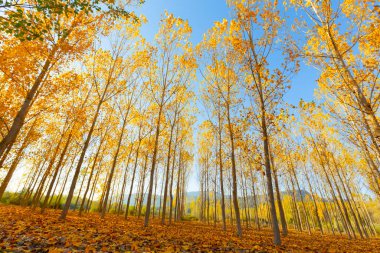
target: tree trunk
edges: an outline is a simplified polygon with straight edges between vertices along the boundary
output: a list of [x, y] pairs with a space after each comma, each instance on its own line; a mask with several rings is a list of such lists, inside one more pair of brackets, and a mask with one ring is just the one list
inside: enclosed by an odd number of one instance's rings
[[[178, 211], [179, 207], [179, 197], [180, 185], [181, 167], [182, 152], [181, 148], [182, 148], [180, 145], [180, 150], [179, 161], [177, 177], [176, 197], [175, 212], [175, 221], [178, 221], [179, 213]], [[208, 197], [208, 199], [208, 208], [210, 201]], [[209, 215], [209, 209], [208, 211], [208, 217]]]
[[250, 172], [252, 184], [252, 190], [254, 203], [255, 213], [255, 220], [258, 231], [259, 230], [261, 229], [260, 226], [259, 216], [258, 207], [257, 198], [255, 188], [255, 184], [253, 176], [252, 170], [251, 168]]
[[280, 231], [279, 229], [276, 211], [275, 204], [273, 188], [271, 172], [270, 158], [269, 147], [269, 137], [267, 131], [266, 119], [265, 110], [264, 108], [261, 108], [261, 112], [262, 116], [261, 115], [262, 124], [261, 124], [263, 136], [264, 155], [265, 163], [265, 169], [267, 182], [267, 186], [268, 194], [270, 205], [270, 210], [272, 221], [272, 227], [274, 235], [274, 239], [273, 241], [275, 245], [281, 245]]
[[150, 172], [149, 189], [147, 203], [145, 216], [144, 225], [146, 228], [149, 224], [149, 220], [151, 204], [152, 195], [153, 189], [153, 185], [155, 169], [157, 157], [158, 147], [159, 138], [160, 134], [161, 116], [163, 108], [163, 104], [164, 96], [165, 91], [164, 90], [162, 97], [160, 106], [158, 116], [156, 127], [155, 139], [153, 155], [151, 168]]
[[227, 115], [229, 134], [230, 138], [231, 150], [232, 171], [232, 187], [233, 193], [232, 191], [234, 208], [236, 219], [236, 223], [237, 235], [238, 237], [242, 237], [242, 232], [240, 216], [240, 215], [237, 192], [237, 179], [236, 170], [235, 151], [234, 134], [232, 125], [230, 117], [230, 109], [228, 104], [227, 107]]
[[[53, 59], [59, 47], [58, 44], [54, 45], [45, 62], [31, 89], [29, 90], [25, 99], [22, 106], [18, 112], [15, 118], [9, 131], [0, 143], [0, 158], [5, 159], [3, 156], [7, 148], [11, 148], [17, 137], [24, 123], [26, 117], [36, 97], [38, 89], [42, 85], [43, 81], [48, 74], [50, 68], [52, 64]], [[68, 35], [62, 37], [61, 41], [65, 40]]]
[[[288, 231], [287, 226], [285, 215], [282, 203], [281, 195], [279, 187], [277, 172], [277, 171], [275, 168], [273, 172], [274, 178], [275, 186], [277, 202], [279, 209], [280, 217], [282, 228], [282, 234], [284, 237], [288, 235]], [[273, 165], [273, 160], [272, 163]]]
[[322, 236], [324, 234], [323, 229], [322, 223], [320, 218], [319, 215], [318, 208], [315, 197], [312, 186], [311, 185], [310, 179], [306, 170], [306, 167], [304, 167], [305, 174], [306, 178], [309, 188], [312, 197], [314, 208], [314, 210], [318, 225], [321, 231]]
[[224, 191], [223, 172], [222, 152], [222, 134], [221, 117], [219, 112], [218, 114], [218, 131], [219, 137], [218, 135], [219, 145], [219, 150], [218, 154], [219, 162], [220, 184], [221, 196], [221, 206], [222, 214], [223, 230], [226, 231], [226, 220], [225, 201]]
[[146, 173], [148, 160], [148, 154], [146, 154], [145, 158], [145, 162], [143, 171], [141, 181], [141, 187], [139, 200], [138, 205], [138, 218], [140, 218], [142, 210], [142, 207], [144, 199], [144, 189]]
[[63, 160], [71, 140], [72, 134], [72, 130], [69, 135], [63, 150], [59, 159], [58, 163], [55, 168], [53, 176], [51, 181], [44, 201], [41, 208], [41, 213], [43, 213], [48, 201], [56, 179], [59, 171], [61, 167]]
[[70, 174], [70, 172], [74, 164], [75, 158], [74, 156], [72, 163], [69, 168], [66, 175], [64, 182], [60, 190], [60, 193], [58, 197], [55, 202], [54, 206], [54, 210], [55, 209], [60, 206], [60, 202], [62, 198], [63, 194], [68, 178]]
[[129, 171], [128, 169], [131, 158], [132, 153], [133, 149], [133, 145], [132, 144], [128, 155], [128, 157], [127, 162], [125, 167], [125, 171], [124, 171], [122, 187], [120, 196], [118, 208], [117, 213], [119, 216], [122, 211], [123, 206], [123, 202], [125, 195], [125, 190], [127, 182], [128, 173]]
[[84, 205], [86, 201], [87, 194], [89, 190], [96, 165], [97, 160], [101, 149], [102, 143], [103, 145], [103, 139], [105, 138], [102, 138], [99, 145], [95, 155], [93, 163], [91, 169], [90, 173], [90, 177], [89, 177], [85, 191], [83, 196], [82, 201], [80, 206], [78, 215], [81, 216], [84, 209]]
[[[169, 193], [169, 198], [170, 196], [169, 203], [169, 226], [172, 222], [172, 217], [173, 199], [173, 188], [174, 174], [175, 160], [176, 152], [176, 148], [174, 151], [173, 157], [173, 161], [171, 175], [171, 179]], [[177, 137], [178, 135], [178, 127], [177, 129]]]
[[[118, 143], [115, 155], [114, 156], [112, 165], [109, 177], [107, 183], [105, 198], [105, 200], [103, 204], [106, 205], [108, 201], [110, 190], [111, 185], [114, 173], [116, 166], [121, 144], [123, 139], [125, 128], [127, 121], [128, 111], [127, 113], [123, 120], [123, 123], [120, 136], [119, 137]], [[102, 219], [105, 217], [106, 207], [105, 205], [103, 209], [102, 207], [101, 217]]]
[[[139, 130], [139, 140], [136, 152], [135, 160], [134, 165], [131, 182], [130, 189], [129, 191], [127, 203], [125, 215], [125, 219], [127, 219], [129, 211], [130, 202], [132, 194], [133, 187], [135, 178], [136, 171], [138, 163], [139, 153], [141, 142], [142, 138], [141, 140], [140, 132], [141, 130]], [[141, 129], [141, 127], [139, 128]]]
[[161, 224], [165, 224], [166, 207], [167, 197], [168, 188], [169, 178], [170, 166], [171, 152], [171, 148], [173, 136], [174, 128], [174, 123], [171, 127], [170, 132], [170, 136], [168, 145], [168, 149], [167, 164], [165, 176], [165, 184], [164, 189], [163, 204], [162, 211]]

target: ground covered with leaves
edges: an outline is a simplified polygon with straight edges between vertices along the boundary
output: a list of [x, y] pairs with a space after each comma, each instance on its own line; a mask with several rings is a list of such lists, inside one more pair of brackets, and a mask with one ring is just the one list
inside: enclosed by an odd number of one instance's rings
[[125, 221], [123, 217], [115, 215], [108, 215], [102, 220], [97, 213], [87, 214], [82, 217], [78, 217], [77, 213], [71, 212], [66, 221], [57, 220], [60, 212], [56, 210], [48, 210], [42, 215], [38, 210], [34, 211], [28, 208], [6, 205], [0, 205], [0, 252], [380, 252], [380, 239], [360, 240], [350, 240], [342, 236], [338, 236], [301, 233], [291, 231], [288, 237], [283, 238], [283, 246], [275, 247], [272, 243], [272, 236], [269, 229], [258, 231], [251, 229], [244, 229], [244, 237], [240, 239], [234, 236], [233, 227], [229, 227], [227, 232], [222, 231], [220, 227], [193, 222], [184, 222], [176, 223], [170, 226], [160, 225], [158, 220], [154, 220], [148, 228], [143, 228], [143, 220], [132, 217]]

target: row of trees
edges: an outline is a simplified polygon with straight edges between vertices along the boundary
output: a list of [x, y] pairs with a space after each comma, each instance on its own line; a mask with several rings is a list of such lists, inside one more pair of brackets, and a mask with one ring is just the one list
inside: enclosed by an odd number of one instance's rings
[[[201, 185], [199, 216], [203, 220], [220, 220], [225, 230], [228, 217], [236, 226], [237, 235], [242, 237], [242, 219], [249, 226], [252, 222], [259, 228], [268, 222], [273, 230], [275, 244], [281, 244], [280, 227], [286, 237], [288, 224], [293, 224], [297, 229], [310, 231], [313, 226], [321, 231], [344, 232], [350, 237], [368, 237], [375, 233], [371, 218], [363, 203], [361, 190], [355, 186], [364, 180], [372, 192], [380, 196], [379, 147], [380, 128], [378, 120], [379, 90], [379, 14], [372, 1], [288, 1], [283, 8], [275, 0], [228, 0], [234, 18], [215, 23], [195, 48], [189, 41], [191, 30], [188, 22], [165, 12], [154, 41], [149, 43], [138, 33], [146, 18], [126, 12], [124, 6], [106, 1], [76, 1], [6, 2], [0, 6], [5, 15], [0, 17], [1, 37], [0, 60], [0, 114], [0, 165], [3, 176], [0, 188], [1, 199], [17, 168], [24, 168], [25, 176], [19, 182], [19, 201], [42, 209], [57, 206], [64, 200], [60, 218], [65, 219], [70, 207], [78, 208], [80, 213], [90, 209], [94, 202], [102, 217], [110, 210], [128, 217], [130, 210], [139, 216], [145, 213], [145, 227], [158, 211], [162, 223], [180, 219], [184, 213], [187, 180], [192, 163], [192, 143], [195, 97], [192, 86], [197, 67], [202, 84], [198, 95], [206, 109], [208, 118], [199, 128], [198, 149], [198, 163]], [[320, 104], [301, 102], [297, 109], [283, 101], [291, 79], [300, 70], [300, 61], [305, 61], [320, 69], [319, 88]], [[285, 17], [289, 14], [298, 16], [293, 29], [303, 32], [294, 34], [287, 28], [291, 21]], [[302, 189], [308, 189], [309, 194], [304, 195]]]
[[[179, 219], [184, 211], [186, 179], [191, 167], [192, 155], [192, 126], [194, 119], [191, 101], [193, 96], [190, 86], [195, 74], [196, 64], [189, 40], [191, 29], [187, 22], [168, 13], [164, 14], [154, 43], [148, 43], [139, 33], [140, 27], [145, 21], [144, 17], [138, 17], [109, 4], [107, 11], [101, 2], [78, 1], [78, 6], [67, 6], [64, 2], [46, 2], [53, 6], [3, 5], [9, 18], [21, 12], [20, 22], [33, 22], [42, 19], [47, 28], [36, 33], [19, 29], [29, 29], [30, 25], [2, 33], [1, 60], [1, 123], [0, 164], [3, 175], [0, 188], [0, 199], [4, 194], [17, 168], [21, 168], [25, 176], [18, 175], [18, 202], [40, 208], [42, 213], [47, 207], [60, 207], [63, 200], [61, 219], [65, 219], [70, 208], [79, 209], [79, 215], [95, 207], [103, 218], [109, 210], [128, 217], [130, 211], [139, 216], [145, 213], [145, 227], [149, 222], [150, 214], [159, 213], [164, 224], [168, 216], [170, 221]], [[7, 19], [2, 18], [2, 26], [10, 26]], [[33, 29], [44, 29], [39, 22]], [[62, 3], [63, 11], [58, 10]], [[24, 38], [19, 33], [26, 33]]]
[[[339, 4], [332, 1], [291, 1], [283, 9], [279, 7], [277, 1], [228, 1], [234, 11], [234, 20], [218, 22], [207, 33], [197, 49], [204, 83], [202, 92], [205, 108], [209, 108], [208, 116], [199, 135], [199, 156], [201, 195], [198, 214], [201, 218], [219, 220], [217, 212], [221, 213], [221, 220], [226, 230], [226, 196], [228, 196], [230, 209], [229, 216], [236, 226], [237, 235], [242, 236], [242, 218], [249, 224], [253, 219], [258, 229], [269, 219], [274, 233], [274, 244], [281, 244], [279, 224], [280, 220], [283, 235], [287, 236], [287, 226], [289, 221], [300, 230], [307, 229], [310, 234], [312, 225], [323, 233], [326, 230], [344, 232], [350, 237], [368, 237], [375, 234], [374, 226], [362, 200], [362, 192], [357, 187], [364, 179], [373, 193], [379, 196], [379, 130], [377, 109], [379, 104], [379, 50], [376, 26], [379, 20], [378, 11], [372, 2], [345, 1]], [[296, 107], [285, 103], [283, 99], [292, 77], [299, 71], [301, 59], [321, 70], [318, 93], [322, 99], [320, 104], [302, 102]], [[306, 31], [306, 36], [290, 36], [288, 20], [284, 18], [287, 10], [299, 16], [295, 29]], [[286, 212], [284, 207], [287, 196], [291, 196], [291, 203]], [[210, 216], [210, 197], [214, 214]], [[309, 193], [306, 197], [302, 189], [308, 189]], [[264, 216], [260, 208], [267, 209]], [[225, 183], [229, 191], [226, 195]]]
[[[376, 235], [373, 213], [367, 209], [368, 197], [362, 194], [369, 191], [361, 186], [368, 175], [368, 165], [357, 151], [345, 145], [337, 138], [338, 134], [335, 128], [325, 127], [330, 123], [326, 114], [321, 113], [321, 109], [316, 107], [314, 103], [307, 103], [303, 102], [301, 106], [302, 122], [288, 122], [290, 128], [283, 128], [280, 137], [273, 137], [271, 143], [271, 163], [273, 170], [273, 188], [275, 197], [276, 213], [280, 222], [282, 236], [287, 236], [289, 226], [300, 231], [339, 234], [345, 233], [350, 238], [366, 238]], [[201, 153], [199, 157], [201, 194], [199, 198], [191, 203], [192, 214], [197, 216], [204, 222], [214, 222], [214, 226], [220, 223], [225, 227], [226, 222], [236, 226], [239, 218], [248, 230], [252, 227], [259, 229], [266, 226], [272, 226], [270, 204], [266, 182], [264, 166], [261, 153], [252, 158], [249, 154], [260, 149], [258, 145], [260, 140], [253, 137], [251, 132], [243, 130], [239, 125], [236, 134], [249, 137], [240, 139], [236, 142], [235, 149], [238, 170], [236, 182], [238, 194], [237, 200], [239, 216], [235, 213], [233, 198], [233, 178], [230, 171], [233, 167], [230, 155], [232, 147], [226, 144], [219, 150], [220, 142], [229, 144], [228, 125], [224, 120], [223, 128], [218, 128], [216, 116], [214, 120], [208, 120], [203, 123], [199, 142]], [[376, 187], [372, 182], [365, 182], [365, 186]], [[373, 192], [378, 192], [375, 188], [371, 188]], [[367, 180], [372, 180], [372, 174]], [[300, 133], [296, 139], [296, 132]], [[219, 130], [222, 134], [218, 137]]]

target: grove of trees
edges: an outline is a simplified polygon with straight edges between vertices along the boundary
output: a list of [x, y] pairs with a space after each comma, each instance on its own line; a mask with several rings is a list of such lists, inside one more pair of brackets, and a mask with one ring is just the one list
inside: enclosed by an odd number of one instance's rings
[[[380, 91], [380, 8], [374, 1], [289, 0], [282, 2], [266, 0], [227, 0], [232, 16], [216, 22], [205, 33], [202, 41], [195, 45], [191, 41], [192, 29], [188, 21], [167, 12], [163, 13], [157, 33], [151, 42], [142, 36], [140, 27], [149, 20], [130, 11], [142, 1], [0, 1], [0, 199], [23, 206], [29, 206], [42, 213], [48, 208], [61, 209], [60, 220], [65, 220], [70, 210], [80, 216], [94, 210], [103, 218], [110, 212], [127, 219], [131, 216], [144, 217], [144, 226], [149, 226], [152, 219], [158, 218], [162, 224], [170, 224], [191, 217], [221, 227], [233, 226], [238, 237], [244, 236], [244, 230], [270, 228], [273, 232], [273, 243], [279, 245], [290, 229], [321, 234], [343, 234], [351, 238], [368, 238], [377, 236], [376, 225], [380, 220], [369, 206], [371, 199], [380, 199], [380, 126], [379, 119]], [[286, 102], [285, 97], [298, 73], [308, 65], [316, 68], [319, 74], [314, 101]], [[199, 193], [194, 197], [187, 196], [189, 179], [192, 174], [199, 174]], [[315, 80], [304, 80], [304, 85], [311, 85]]]

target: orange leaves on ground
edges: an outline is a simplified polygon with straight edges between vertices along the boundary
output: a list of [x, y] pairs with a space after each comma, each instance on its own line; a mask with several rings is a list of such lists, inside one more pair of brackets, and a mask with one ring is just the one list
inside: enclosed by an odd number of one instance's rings
[[252, 228], [244, 230], [244, 236], [241, 240], [235, 236], [233, 227], [228, 228], [225, 233], [220, 226], [207, 225], [196, 222], [184, 222], [176, 223], [170, 226], [160, 225], [158, 221], [153, 221], [151, 227], [143, 228], [143, 220], [131, 216], [126, 222], [122, 216], [108, 215], [104, 220], [100, 219], [98, 214], [93, 213], [78, 217], [76, 213], [71, 212], [66, 221], [58, 221], [59, 211], [48, 210], [42, 215], [37, 211], [21, 207], [0, 205], [0, 252], [137, 252], [376, 252], [380, 247], [380, 239], [360, 240], [349, 240], [342, 236], [338, 236], [301, 233], [291, 231], [289, 236], [283, 239], [283, 246], [275, 247], [272, 243], [272, 235], [269, 229], [257, 231]]

